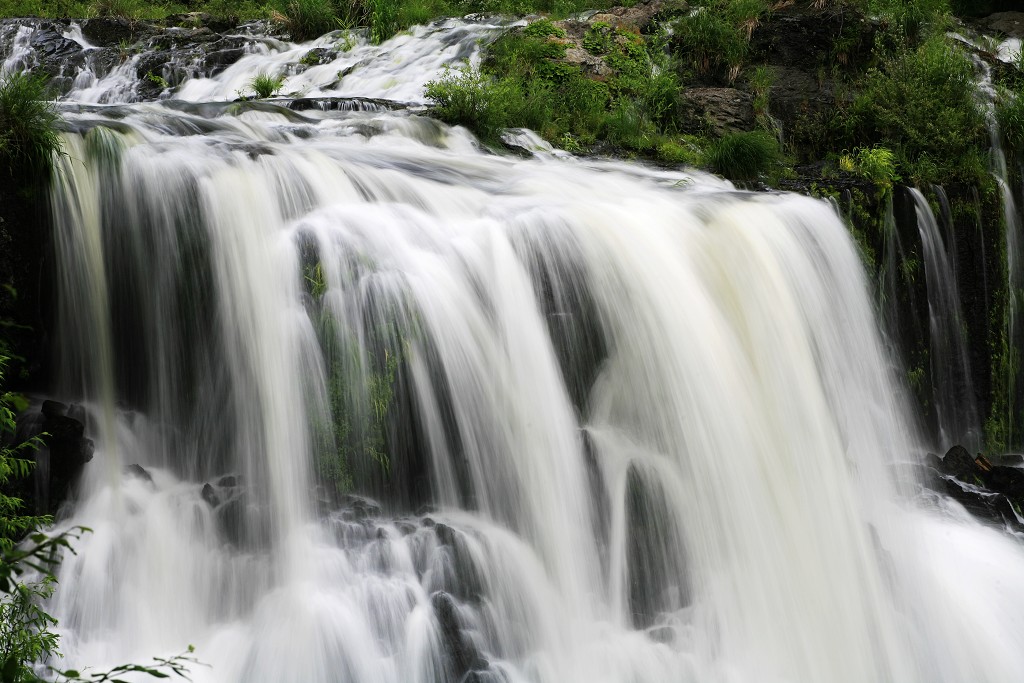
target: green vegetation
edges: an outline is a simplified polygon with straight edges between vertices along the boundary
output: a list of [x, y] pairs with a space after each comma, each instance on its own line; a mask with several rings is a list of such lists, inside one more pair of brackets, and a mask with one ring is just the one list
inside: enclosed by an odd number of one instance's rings
[[426, 95], [438, 104], [435, 114], [447, 122], [470, 127], [486, 144], [497, 145], [502, 128], [525, 127], [536, 130], [547, 140], [579, 151], [602, 144], [629, 153], [658, 157], [662, 150], [672, 158], [662, 159], [675, 164], [682, 150], [676, 143], [679, 134], [674, 121], [680, 88], [676, 72], [658, 40], [598, 23], [582, 39], [586, 50], [602, 59], [608, 74], [599, 79], [585, 75], [579, 65], [566, 60], [565, 30], [541, 19], [520, 30], [505, 35], [493, 44], [481, 69], [452, 70], [427, 86]]
[[403, 317], [393, 309], [387, 323], [375, 328], [371, 339], [357, 340], [352, 331], [338, 321], [324, 301], [329, 287], [322, 263], [316, 262], [304, 266], [304, 285], [312, 318], [318, 321], [317, 333], [327, 367], [327, 407], [330, 423], [314, 425], [314, 463], [318, 479], [336, 492], [343, 493], [359, 488], [364, 490], [375, 481], [387, 480], [391, 473], [391, 462], [388, 450], [388, 436], [398, 375], [407, 355], [407, 333], [398, 321]]
[[772, 173], [780, 165], [781, 153], [777, 140], [767, 132], [760, 131], [727, 134], [713, 145], [708, 154], [708, 162], [716, 172], [733, 179], [747, 181], [756, 180], [759, 176]]
[[0, 165], [13, 176], [24, 173], [42, 176], [48, 176], [53, 156], [62, 152], [62, 145], [57, 126], [60, 119], [54, 107], [47, 100], [46, 81], [44, 77], [18, 72], [13, 72], [0, 80]]
[[[9, 493], [12, 484], [31, 475], [35, 462], [26, 457], [42, 443], [41, 436], [14, 446], [4, 445], [14, 438], [16, 413], [28, 406], [23, 398], [5, 390], [0, 396], [0, 683], [41, 683], [45, 680], [54, 680], [64, 683], [117, 683], [126, 674], [142, 674], [161, 679], [176, 676], [188, 680], [188, 666], [198, 663], [189, 655], [194, 651], [190, 645], [186, 653], [169, 658], [156, 658], [150, 665], [126, 664], [99, 672], [55, 669], [48, 663], [59, 657], [59, 636], [54, 630], [58, 625], [57, 620], [43, 609], [43, 601], [51, 597], [56, 587], [56, 578], [53, 571], [59, 564], [62, 552], [74, 552], [72, 542], [90, 530], [80, 527], [49, 537], [39, 530], [52, 523], [51, 517], [24, 514], [22, 500]], [[3, 384], [8, 358], [0, 354], [0, 388]], [[49, 672], [41, 679], [36, 673], [40, 665]], [[7, 344], [0, 336], [0, 349]]]
[[901, 171], [916, 182], [949, 182], [956, 179], [971, 181], [986, 173], [987, 141], [984, 116], [978, 103], [973, 66], [968, 56], [941, 34], [934, 34], [916, 48], [902, 48], [884, 61], [881, 67], [868, 72], [864, 85], [850, 112], [851, 122], [859, 138], [883, 144], [894, 151]]
[[264, 99], [271, 97], [279, 93], [284, 84], [285, 78], [282, 74], [276, 76], [264, 73], [259, 73], [249, 82], [249, 88], [255, 92], [257, 98]]
[[764, 0], [702, 0], [696, 9], [677, 18], [673, 25], [673, 45], [685, 64], [695, 73], [698, 78], [731, 82], [736, 80], [748, 51], [748, 45], [754, 29], [759, 25], [761, 18], [769, 10]]
[[858, 175], [876, 185], [883, 194], [890, 192], [900, 177], [896, 171], [896, 157], [892, 151], [883, 147], [875, 147], [871, 148], [856, 148], [852, 154], [843, 155], [838, 162], [841, 169]]

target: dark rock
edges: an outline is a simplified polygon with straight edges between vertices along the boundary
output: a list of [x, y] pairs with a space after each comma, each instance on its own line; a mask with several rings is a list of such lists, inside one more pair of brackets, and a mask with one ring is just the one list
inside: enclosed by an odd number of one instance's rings
[[86, 412], [83, 406], [79, 404], [71, 404], [66, 412], [66, 416], [70, 418], [78, 421], [84, 424], [86, 423], [87, 417]]
[[64, 36], [53, 28], [41, 27], [32, 34], [30, 41], [31, 46], [41, 58], [48, 60], [62, 61], [78, 55], [82, 49], [78, 43]]
[[209, 483], [205, 483], [202, 489], [201, 494], [202, 499], [213, 508], [216, 508], [221, 502], [214, 488]]
[[994, 501], [993, 508], [1006, 526], [1014, 531], [1020, 532], [1024, 532], [1024, 524], [1021, 519], [1010, 500], [1001, 496]]
[[[849, 6], [818, 9], [801, 4], [784, 8], [772, 13], [752, 31], [750, 43], [750, 52], [753, 59], [775, 65], [781, 65], [812, 72], [834, 60], [838, 64], [855, 62], [868, 54], [874, 42], [875, 25], [857, 10]], [[838, 45], [843, 45], [843, 52], [835, 52]]]
[[345, 496], [341, 502], [346, 518], [358, 520], [362, 520], [381, 517], [382, 511], [380, 505], [371, 499], [350, 494]]
[[1008, 466], [1011, 467], [1024, 465], [1024, 455], [1013, 453], [1006, 454], [995, 454], [988, 456], [990, 462], [994, 465]]
[[220, 478], [217, 482], [217, 486], [222, 487], [229, 488], [238, 486], [240, 481], [240, 477], [233, 475], [227, 475]]
[[66, 404], [50, 400], [44, 400], [41, 406], [41, 411], [44, 416], [48, 417], [63, 417], [67, 415], [68, 407]]
[[683, 92], [679, 114], [684, 125], [691, 129], [705, 130], [719, 136], [732, 132], [753, 130], [755, 123], [752, 95], [735, 88], [715, 87], [689, 88]]
[[124, 18], [108, 17], [100, 17], [85, 20], [81, 22], [82, 34], [88, 41], [94, 45], [102, 47], [116, 47], [135, 40], [135, 29], [132, 22]]
[[153, 484], [153, 479], [149, 472], [140, 465], [136, 463], [134, 463], [125, 468], [128, 475], [138, 478], [150, 484]]
[[48, 490], [44, 497], [50, 510], [55, 511], [69, 496], [84, 467], [93, 458], [94, 446], [91, 440], [84, 437], [84, 426], [82, 422], [65, 416], [52, 416], [47, 418], [41, 427], [46, 434], [43, 440], [48, 460], [49, 473]]
[[997, 494], [987, 492], [977, 487], [967, 485], [955, 479], [944, 479], [943, 492], [961, 504], [967, 510], [980, 519], [996, 522], [1001, 521], [995, 514], [993, 507]]
[[1003, 466], [995, 466], [983, 476], [986, 487], [992, 490], [1005, 495], [1012, 499], [1024, 501], [1024, 471], [1015, 468]]
[[444, 588], [460, 599], [466, 601], [475, 602], [480, 600], [483, 594], [484, 581], [480, 569], [475, 562], [473, 554], [470, 550], [465, 533], [443, 523], [436, 523], [433, 528], [435, 536], [449, 556], [450, 564], [455, 580]]
[[942, 458], [936, 454], [930, 452], [925, 455], [924, 463], [928, 466], [939, 472], [945, 471], [944, 470]]
[[338, 56], [338, 52], [329, 48], [319, 47], [310, 50], [303, 56], [301, 63], [308, 66], [325, 64], [335, 60]]
[[1014, 11], [1009, 11], [1005, 12], [998, 12], [975, 22], [981, 27], [989, 33], [1000, 34], [1010, 37], [1019, 38], [1024, 38], [1024, 12]]
[[974, 458], [964, 447], [957, 445], [949, 449], [942, 460], [942, 472], [962, 479], [972, 473], [977, 469]]
[[460, 681], [469, 672], [486, 670], [488, 665], [473, 640], [465, 631], [459, 608], [452, 596], [444, 592], [436, 592], [431, 597], [431, 604], [439, 624], [450, 676], [447, 680]]

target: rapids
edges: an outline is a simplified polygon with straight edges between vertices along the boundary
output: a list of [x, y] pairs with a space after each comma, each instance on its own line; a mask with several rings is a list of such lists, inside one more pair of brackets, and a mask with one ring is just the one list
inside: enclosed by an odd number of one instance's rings
[[[1016, 538], [973, 522], [955, 502], [922, 493], [906, 465], [925, 451], [882, 341], [860, 255], [829, 204], [796, 195], [742, 192], [706, 174], [539, 153], [532, 158], [488, 153], [465, 130], [445, 126], [414, 111], [296, 111], [281, 102], [229, 103], [256, 72], [289, 72], [310, 48], [267, 39], [217, 77], [192, 79], [164, 102], [115, 102], [132, 87], [90, 80], [64, 104], [67, 152], [51, 194], [60, 274], [60, 395], [84, 400], [98, 451], [63, 528], [80, 523], [92, 528], [62, 565], [54, 603], [66, 665], [102, 667], [174, 654], [195, 643], [199, 683], [438, 683], [444, 681], [750, 683], [1010, 683], [1024, 676], [1024, 550]], [[498, 26], [449, 20], [373, 47], [360, 41], [333, 64], [293, 74], [285, 92], [422, 102], [422, 86], [446, 66], [475, 56]]]

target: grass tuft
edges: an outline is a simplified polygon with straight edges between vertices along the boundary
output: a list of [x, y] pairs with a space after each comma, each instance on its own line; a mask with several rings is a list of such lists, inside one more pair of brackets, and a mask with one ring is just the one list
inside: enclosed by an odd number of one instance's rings
[[763, 131], [729, 133], [713, 144], [708, 151], [707, 161], [716, 172], [730, 179], [742, 181], [752, 181], [764, 174], [768, 174], [777, 167], [782, 157], [778, 141], [771, 135]]

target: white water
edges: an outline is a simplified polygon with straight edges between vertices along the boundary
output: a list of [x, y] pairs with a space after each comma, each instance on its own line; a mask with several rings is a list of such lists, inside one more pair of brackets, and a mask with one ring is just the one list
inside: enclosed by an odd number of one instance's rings
[[981, 433], [965, 336], [965, 327], [955, 269], [934, 214], [928, 202], [918, 189], [910, 189], [917, 217], [917, 225], [921, 240], [929, 308], [929, 358], [931, 366], [930, 375], [939, 431], [938, 446], [943, 452], [954, 445], [961, 444], [974, 451], [981, 448]]
[[[914, 482], [896, 480], [892, 463], [916, 456], [921, 448], [889, 375], [858, 254], [829, 204], [795, 196], [745, 194], [708, 177], [625, 164], [559, 158], [518, 159], [482, 153], [468, 134], [407, 113], [296, 113], [270, 106], [233, 110], [143, 104], [113, 109], [70, 111], [63, 181], [54, 190], [60, 264], [64, 390], [89, 400], [98, 449], [70, 520], [94, 528], [64, 563], [53, 611], [62, 624], [67, 664], [103, 667], [197, 647], [196, 682], [480, 681], [905, 683], [1016, 682], [1024, 671], [1024, 551], [1014, 539], [909, 497]], [[456, 23], [389, 43], [392, 86], [374, 76], [358, 94], [414, 100], [444, 60], [430, 57], [447, 40], [471, 56], [480, 35]], [[216, 98], [282, 55], [267, 54], [214, 82], [197, 82], [195, 99]], [[324, 486], [341, 482], [380, 500], [381, 508], [344, 496], [333, 503]], [[130, 462], [145, 465], [154, 481], [122, 473]], [[216, 507], [201, 496], [203, 482], [213, 482]]]

